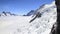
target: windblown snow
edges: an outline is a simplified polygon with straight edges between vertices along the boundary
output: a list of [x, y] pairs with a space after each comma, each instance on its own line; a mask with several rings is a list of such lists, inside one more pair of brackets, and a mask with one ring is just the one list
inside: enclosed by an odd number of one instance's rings
[[57, 15], [56, 11], [56, 7], [54, 1], [53, 3], [45, 5], [44, 6], [43, 8], [37, 10], [37, 13], [39, 10], [42, 14], [43, 15], [39, 18], [36, 18], [33, 22], [29, 23], [30, 20], [33, 19], [32, 16], [0, 16], [0, 34], [49, 34], [51, 30], [52, 26], [56, 21], [56, 13]]

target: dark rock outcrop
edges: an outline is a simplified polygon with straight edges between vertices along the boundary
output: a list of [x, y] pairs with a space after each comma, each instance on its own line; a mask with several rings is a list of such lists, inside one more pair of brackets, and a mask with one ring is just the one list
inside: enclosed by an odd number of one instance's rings
[[[56, 29], [54, 29], [54, 24], [51, 30], [51, 34], [60, 34], [60, 0], [55, 0], [55, 3], [57, 8], [57, 21], [56, 21], [56, 27], [55, 27]], [[54, 31], [53, 30], [54, 30]], [[53, 32], [52, 31], [53, 31]]]
[[30, 23], [36, 19], [37, 18], [41, 17], [41, 13], [39, 12], [38, 11], [36, 15], [31, 21], [30, 19]]

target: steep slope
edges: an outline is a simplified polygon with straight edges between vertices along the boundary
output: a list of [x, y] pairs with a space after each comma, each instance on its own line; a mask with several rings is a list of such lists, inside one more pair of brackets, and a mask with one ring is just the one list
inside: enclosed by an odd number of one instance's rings
[[[51, 9], [56, 8], [55, 3], [55, 2], [50, 3], [52, 4], [44, 4], [37, 9], [33, 15], [36, 15], [39, 11], [42, 15], [44, 12], [50, 12], [51, 10]], [[53, 11], [54, 10], [52, 10], [52, 11]]]
[[[38, 32], [38, 34], [41, 34], [41, 33], [44, 34], [44, 33], [47, 33], [48, 34], [47, 31], [51, 32], [49, 30], [51, 29], [52, 25], [56, 22], [56, 16], [57, 16], [57, 12], [56, 12], [56, 6], [55, 6], [55, 3], [53, 2], [51, 4], [44, 5], [44, 7], [40, 9], [37, 10], [36, 13], [33, 15], [34, 17], [32, 19], [34, 19], [35, 18], [35, 20], [33, 20], [31, 23], [34, 23], [35, 24], [35, 26], [38, 26], [39, 25], [38, 29], [36, 30]], [[39, 12], [41, 13], [41, 17], [39, 18], [36, 17], [36, 14]], [[38, 15], [39, 15], [39, 14]], [[35, 17], [36, 17], [36, 18]], [[33, 27], [34, 27], [34, 26]], [[44, 32], [44, 33], [43, 32]]]

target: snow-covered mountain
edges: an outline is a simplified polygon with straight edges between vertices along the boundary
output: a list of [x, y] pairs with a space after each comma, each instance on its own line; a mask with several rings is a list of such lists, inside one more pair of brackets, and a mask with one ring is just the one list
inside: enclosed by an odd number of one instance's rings
[[32, 10], [25, 15], [23, 16], [29, 16], [33, 15], [35, 11], [33, 10]]
[[57, 7], [55, 5], [53, 1], [51, 4], [44, 4], [37, 9], [36, 10], [32, 10], [28, 13], [26, 13], [28, 14], [24, 16], [29, 16], [33, 15], [33, 16], [37, 14], [39, 11], [42, 15], [44, 12], [50, 12], [51, 8], [52, 9]]
[[[0, 34], [49, 34], [51, 30], [52, 26], [56, 21], [57, 12], [56, 12], [56, 6], [55, 6], [55, 3], [53, 2], [51, 4], [45, 4], [45, 5], [43, 5], [43, 7], [40, 8], [38, 8], [34, 14], [32, 14], [32, 16], [4, 16], [4, 17], [0, 17]], [[39, 14], [37, 14], [38, 12], [41, 13], [41, 17], [38, 18], [38, 16], [37, 15], [39, 15]], [[32, 19], [34, 19], [31, 23], [29, 23]], [[32, 16], [33, 16], [33, 17]], [[36, 16], [37, 16], [37, 17]], [[35, 17], [36, 17], [36, 18]], [[35, 18], [35, 19], [34, 18]]]
[[18, 14], [14, 14], [10, 12], [6, 12], [4, 11], [0, 13], [0, 16], [16, 16]]
[[50, 12], [54, 10], [51, 10], [56, 8], [56, 7], [54, 2], [50, 3], [52, 4], [44, 4], [41, 6], [36, 10], [34, 15], [35, 15], [39, 12], [42, 14], [46, 12]]
[[[53, 2], [51, 4], [44, 4], [42, 6], [40, 6], [40, 8], [39, 8], [33, 13], [33, 17], [37, 16], [41, 14], [41, 16], [43, 17], [42, 15], [45, 15], [45, 16], [48, 15], [50, 12], [54, 12], [56, 14], [56, 6], [55, 6], [55, 3]], [[40, 14], [37, 13], [40, 13]], [[38, 15], [37, 15], [38, 14]], [[49, 15], [50, 16], [50, 15]]]
[[[46, 4], [42, 6], [40, 7], [42, 8], [37, 9], [35, 14], [34, 12], [32, 19], [30, 19], [34, 21], [30, 22], [35, 24], [36, 23], [35, 27], [36, 26], [40, 25], [39, 26], [39, 27], [36, 31], [39, 33], [37, 34], [42, 34], [40, 33], [44, 34], [47, 33], [45, 34], [49, 34], [47, 32], [51, 29], [52, 25], [56, 22], [56, 18], [57, 14], [56, 9], [55, 2], [50, 3], [52, 4]], [[41, 15], [41, 16], [42, 17], [38, 18], [39, 13], [38, 15], [38, 11]], [[37, 16], [37, 17], [36, 18], [36, 16]], [[44, 32], [45, 33], [43, 33], [43, 32]]]

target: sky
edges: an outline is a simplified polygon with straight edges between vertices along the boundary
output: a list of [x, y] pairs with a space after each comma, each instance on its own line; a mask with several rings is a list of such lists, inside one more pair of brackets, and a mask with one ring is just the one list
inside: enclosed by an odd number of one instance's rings
[[55, 0], [0, 0], [0, 12], [6, 11], [4, 12], [9, 12], [21, 15], [27, 14], [29, 11], [38, 9], [41, 5], [46, 4], [48, 4], [52, 2], [53, 1]]

